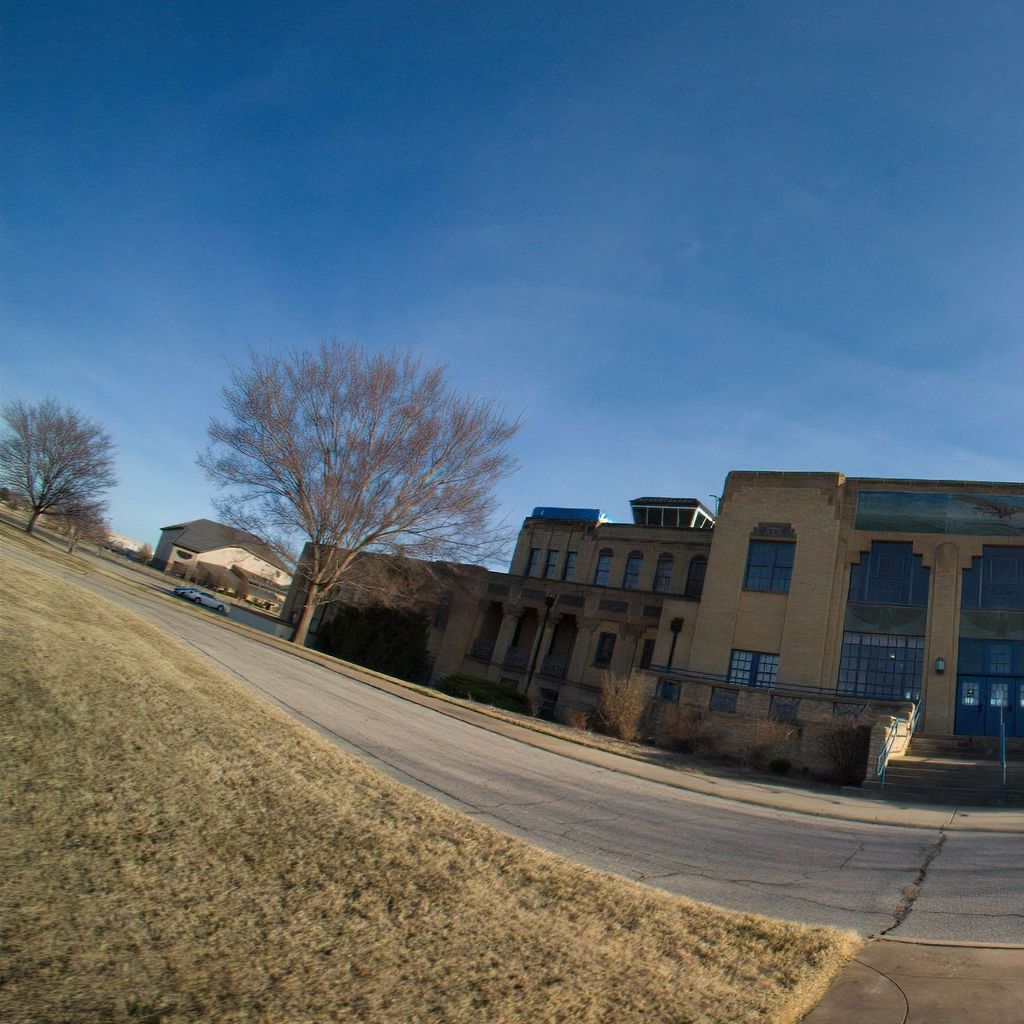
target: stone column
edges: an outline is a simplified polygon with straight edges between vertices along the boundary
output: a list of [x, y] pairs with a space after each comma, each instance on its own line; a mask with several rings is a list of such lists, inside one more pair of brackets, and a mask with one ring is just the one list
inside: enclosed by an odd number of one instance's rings
[[620, 677], [628, 677], [639, 658], [639, 653], [637, 649], [637, 642], [644, 631], [643, 627], [631, 624], [621, 624], [619, 628], [615, 647], [609, 669], [612, 675]]
[[[925, 644], [922, 689], [925, 702], [923, 731], [942, 734], [953, 734], [956, 694], [960, 588], [962, 575], [960, 553], [953, 542], [944, 542], [937, 547], [931, 571], [933, 577], [928, 636]], [[945, 669], [941, 674], [935, 671], [936, 658], [944, 659]]]
[[534, 674], [535, 678], [541, 673], [556, 630], [563, 617], [562, 613], [551, 613], [548, 617], [547, 621], [537, 640], [538, 644], [531, 653], [531, 658], [536, 654], [536, 665]]
[[490, 678], [496, 680], [500, 678], [501, 667], [523, 612], [521, 606], [506, 604], [503, 609], [503, 618], [495, 641], [491, 667], [488, 673]]
[[575, 683], [581, 682], [587, 668], [592, 664], [596, 639], [596, 635], [599, 631], [599, 623], [589, 622], [585, 624], [581, 623], [578, 627], [573, 651], [566, 674], [566, 680]]

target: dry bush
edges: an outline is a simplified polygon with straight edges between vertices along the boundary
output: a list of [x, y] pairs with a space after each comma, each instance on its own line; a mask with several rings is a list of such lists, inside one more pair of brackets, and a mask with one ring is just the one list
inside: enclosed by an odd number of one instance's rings
[[0, 685], [4, 770], [0, 775], [0, 978], [0, 1019], [15, 1024], [67, 1021], [289, 1024], [300, 1021], [371, 1021], [375, 1024], [520, 1024], [524, 1021], [633, 1024], [684, 1019], [712, 1024], [789, 1024], [803, 1017], [859, 943], [851, 934], [727, 912], [573, 864], [485, 826], [393, 781], [250, 694], [172, 638], [93, 595], [21, 564], [1, 580], [5, 670]]
[[771, 719], [766, 719], [756, 724], [754, 736], [744, 751], [744, 761], [751, 767], [764, 770], [774, 761], [788, 760], [788, 756], [792, 750], [792, 744], [797, 734], [796, 727]]
[[871, 726], [857, 719], [836, 721], [818, 740], [819, 751], [828, 766], [823, 775], [829, 781], [846, 785], [857, 785], [866, 777], [868, 752], [870, 744]]
[[565, 724], [571, 728], [582, 731], [589, 731], [591, 726], [591, 714], [588, 710], [581, 708], [569, 708], [564, 714], [563, 719]]
[[706, 716], [694, 709], [682, 707], [679, 711], [671, 731], [672, 746], [678, 751], [702, 757], [713, 757], [718, 752], [718, 740], [713, 726]]
[[628, 742], [635, 742], [641, 735], [643, 722], [649, 701], [648, 687], [635, 676], [617, 676], [610, 673], [605, 677], [597, 710], [597, 721], [601, 730], [609, 735]]

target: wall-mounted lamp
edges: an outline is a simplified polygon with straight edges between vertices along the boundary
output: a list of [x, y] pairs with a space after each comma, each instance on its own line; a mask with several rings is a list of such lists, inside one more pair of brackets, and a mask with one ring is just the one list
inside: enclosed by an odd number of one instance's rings
[[936, 675], [944, 674], [946, 666], [945, 659], [941, 657], [936, 657], [934, 667]]

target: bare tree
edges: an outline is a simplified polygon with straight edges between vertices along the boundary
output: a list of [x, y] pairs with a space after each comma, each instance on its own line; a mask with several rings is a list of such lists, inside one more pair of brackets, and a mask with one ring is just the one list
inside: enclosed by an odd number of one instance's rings
[[110, 530], [106, 517], [106, 506], [98, 502], [90, 505], [80, 505], [69, 510], [55, 509], [47, 513], [47, 522], [52, 517], [57, 529], [68, 538], [68, 553], [73, 553], [80, 542], [85, 541], [96, 544], [108, 543]]
[[54, 509], [65, 516], [87, 514], [89, 509], [102, 504], [102, 494], [116, 483], [113, 460], [113, 442], [104, 430], [72, 409], [60, 405], [55, 399], [48, 398], [36, 405], [17, 400], [6, 405], [2, 413], [8, 429], [0, 445], [0, 478], [26, 498], [31, 513], [25, 530], [31, 534], [38, 516]]
[[301, 568], [307, 593], [291, 639], [302, 644], [317, 605], [329, 600], [364, 551], [427, 559], [490, 557], [503, 540], [492, 526], [494, 484], [517, 467], [507, 445], [518, 428], [493, 402], [461, 397], [453, 390], [443, 367], [425, 368], [412, 353], [372, 354], [357, 346], [330, 342], [313, 352], [293, 352], [280, 356], [251, 354], [248, 366], [235, 369], [222, 393], [228, 418], [210, 422], [208, 450], [198, 460], [212, 482], [224, 490], [215, 504], [223, 517], [281, 550], [288, 542], [305, 537], [309, 545]]
[[153, 550], [151, 546], [144, 542], [137, 552], [137, 559], [142, 563], [148, 563], [153, 557]]

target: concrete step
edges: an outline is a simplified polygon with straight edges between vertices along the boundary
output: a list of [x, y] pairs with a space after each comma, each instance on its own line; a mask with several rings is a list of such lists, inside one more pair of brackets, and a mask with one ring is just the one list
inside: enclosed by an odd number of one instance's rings
[[[908, 753], [949, 757], [965, 757], [980, 760], [999, 760], [999, 739], [995, 737], [925, 734], [918, 733], [912, 739]], [[1007, 760], [1024, 761], [1024, 737], [1007, 737]]]
[[977, 749], [944, 755], [921, 754], [916, 736], [907, 755], [892, 758], [888, 764], [884, 789], [874, 777], [864, 783], [865, 792], [887, 800], [982, 806], [1024, 806], [1024, 763], [1008, 761], [1004, 787], [1002, 766], [999, 762], [980, 757]]
[[997, 789], [988, 788], [980, 789], [948, 789], [940, 787], [915, 788], [891, 785], [888, 781], [884, 788], [880, 787], [875, 779], [870, 782], [865, 781], [863, 788], [864, 796], [896, 803], [925, 803], [952, 806], [969, 807], [1024, 807], [1024, 791], [1008, 791], [1004, 794]]

